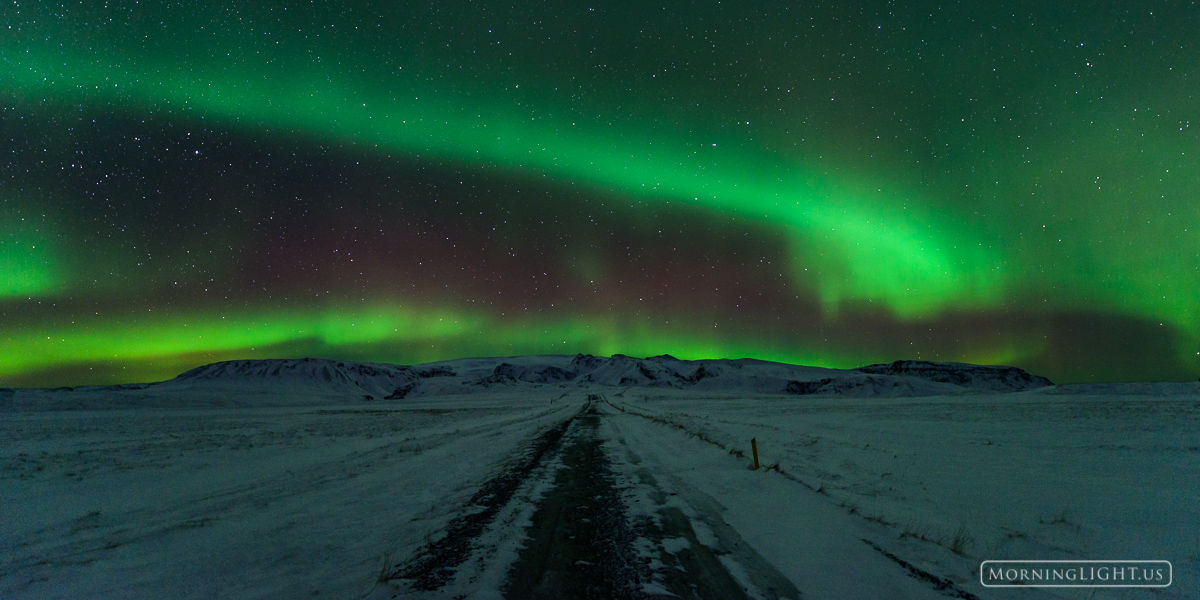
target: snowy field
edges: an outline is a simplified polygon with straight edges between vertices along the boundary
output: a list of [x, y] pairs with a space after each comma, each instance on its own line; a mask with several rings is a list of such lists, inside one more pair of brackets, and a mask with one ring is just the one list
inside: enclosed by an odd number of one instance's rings
[[[295, 407], [276, 394], [266, 406], [195, 402], [203, 388], [189, 388], [190, 410], [161, 395], [151, 402], [125, 391], [41, 392], [16, 392], [0, 415], [0, 598], [388, 598], [409, 588], [394, 580], [398, 568], [444, 537], [454, 519], [482, 512], [476, 493], [528, 452], [530, 443], [572, 419], [560, 451], [550, 451], [481, 533], [461, 544], [466, 560], [443, 590], [409, 596], [498, 598], [528, 542], [528, 528], [566, 469], [570, 450], [592, 442], [604, 451], [621, 518], [630, 524], [643, 597], [669, 597], [702, 567], [718, 572], [746, 598], [1194, 598], [1200, 595], [1200, 395], [1195, 384], [1051, 386], [1015, 392], [879, 398], [878, 391], [902, 388], [877, 376], [815, 372], [815, 385], [877, 394], [859, 397], [736, 392], [748, 379], [703, 390], [573, 381], [530, 383], [508, 363], [482, 362], [449, 375], [428, 371], [402, 389], [438, 392], [367, 403], [331, 388]], [[1170, 560], [1174, 583], [1166, 589], [996, 590], [979, 585], [979, 562], [987, 559]], [[750, 438], [756, 438], [763, 469], [750, 471]], [[734, 368], [707, 363], [710, 383]], [[593, 395], [586, 429], [577, 416]], [[58, 410], [30, 410], [44, 397]], [[655, 365], [640, 360], [629, 368], [644, 372]], [[690, 381], [704, 380], [691, 364]], [[138, 401], [156, 408], [127, 408]]]
[[438, 533], [498, 463], [541, 427], [561, 421], [579, 408], [525, 395], [518, 397], [477, 396], [388, 405], [253, 409], [63, 411], [0, 415], [0, 598], [360, 598], [373, 589], [386, 555], [404, 555]]
[[[1200, 592], [1200, 396], [1076, 395], [1035, 392], [969, 397], [877, 398], [699, 397], [684, 394], [630, 392], [609, 399], [624, 410], [678, 426], [676, 430], [750, 456], [749, 439], [757, 438], [761, 462], [803, 483], [849, 513], [888, 527], [895, 541], [930, 541], [970, 560], [929, 566], [956, 581], [978, 579], [979, 561], [995, 559], [1171, 560], [1174, 567], [1174, 585], [1160, 590], [1056, 590], [1055, 595], [1071, 598], [1195, 598]], [[770, 519], [786, 517], [792, 507], [779, 485]], [[947, 556], [917, 543], [907, 550], [913, 561], [928, 552], [934, 562]], [[1013, 597], [1018, 591], [994, 590], [986, 597]], [[963, 588], [983, 596], [978, 583]]]

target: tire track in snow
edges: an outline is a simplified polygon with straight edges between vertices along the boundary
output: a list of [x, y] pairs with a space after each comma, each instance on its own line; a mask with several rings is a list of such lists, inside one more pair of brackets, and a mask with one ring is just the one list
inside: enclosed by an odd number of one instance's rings
[[[627, 456], [634, 456], [627, 447], [617, 450], [601, 431], [601, 399], [594, 397], [585, 411], [575, 419], [559, 451], [563, 465], [556, 475], [553, 488], [541, 500], [528, 533], [530, 538], [511, 569], [504, 590], [506, 598], [539, 600], [556, 598], [733, 600], [755, 598], [800, 598], [794, 586], [758, 555], [720, 517], [716, 509], [696, 494], [686, 494], [686, 498], [665, 492], [648, 469], [637, 469], [637, 481], [625, 481], [616, 471], [627, 473], [632, 465], [613, 465]], [[631, 515], [625, 497], [632, 488], [654, 499], [655, 517]], [[742, 577], [732, 575], [730, 568], [738, 570]]]
[[[426, 547], [420, 554], [384, 577], [389, 584], [376, 590], [369, 599], [459, 597], [491, 587], [482, 580], [492, 579], [505, 598], [527, 600], [568, 598], [591, 599], [775, 599], [801, 597], [793, 585], [743, 541], [738, 533], [723, 520], [711, 500], [689, 489], [680, 494], [661, 485], [626, 447], [618, 448], [602, 432], [601, 399], [592, 395], [582, 411], [532, 441], [520, 460], [483, 486], [469, 504], [481, 509], [453, 519], [444, 537]], [[509, 564], [481, 558], [504, 529], [498, 515], [523, 512], [530, 516], [525, 540]], [[631, 489], [654, 499], [653, 515], [631, 515], [626, 498]], [[545, 488], [540, 499], [523, 503], [519, 489]], [[506, 570], [504, 580], [478, 575], [485, 571], [498, 573]], [[613, 465], [632, 456], [631, 465]], [[620, 475], [637, 472], [632, 480]]]
[[557, 452], [562, 436], [581, 412], [547, 430], [530, 442], [516, 460], [495, 477], [485, 482], [467, 504], [477, 509], [454, 518], [447, 527], [445, 536], [431, 543], [406, 563], [395, 567], [380, 580], [402, 582], [412, 591], [429, 592], [440, 589], [454, 578], [458, 567], [468, 559], [475, 548], [477, 539], [485, 532], [499, 512], [508, 504], [517, 490], [543, 461], [546, 456]]
[[554, 486], [540, 501], [528, 533], [529, 539], [509, 573], [505, 588], [506, 597], [532, 600], [567, 598], [626, 599], [647, 597], [638, 592], [639, 570], [645, 571], [645, 565], [637, 564], [632, 546], [636, 536], [629, 526], [624, 505], [609, 466], [609, 459], [597, 435], [600, 416], [592, 401], [576, 419], [568, 435], [568, 442], [560, 451], [563, 466], [555, 475]]

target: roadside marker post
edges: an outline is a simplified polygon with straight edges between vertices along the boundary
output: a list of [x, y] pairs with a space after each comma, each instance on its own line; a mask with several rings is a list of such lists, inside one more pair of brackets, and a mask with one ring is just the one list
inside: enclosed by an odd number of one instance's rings
[[756, 438], [752, 438], [751, 443], [753, 459], [753, 470], [758, 470], [760, 467], [758, 451], [757, 447]]

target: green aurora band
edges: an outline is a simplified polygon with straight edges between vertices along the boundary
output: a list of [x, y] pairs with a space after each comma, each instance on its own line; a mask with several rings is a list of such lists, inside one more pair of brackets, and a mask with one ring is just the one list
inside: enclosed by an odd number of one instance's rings
[[[950, 233], [964, 226], [926, 214], [919, 224], [892, 206], [903, 203], [901, 199], [870, 199], [864, 190], [783, 164], [767, 153], [725, 152], [722, 144], [688, 145], [672, 139], [644, 140], [635, 132], [586, 131], [571, 124], [523, 119], [504, 105], [443, 107], [445, 102], [421, 102], [420, 93], [407, 103], [355, 89], [353, 81], [334, 81], [331, 75], [308, 76], [312, 83], [297, 85], [295, 74], [283, 86], [254, 72], [240, 73], [232, 78], [249, 82], [227, 89], [212, 75], [163, 65], [143, 68], [96, 68], [65, 73], [52, 67], [85, 63], [84, 57], [58, 56], [39, 65], [16, 62], [25, 94], [71, 98], [78, 93], [82, 102], [123, 101], [131, 97], [144, 104], [186, 105], [231, 127], [243, 120], [320, 137], [344, 137], [389, 150], [427, 152], [465, 162], [478, 161], [531, 169], [618, 190], [632, 196], [685, 202], [795, 229], [797, 242], [819, 235], [831, 261], [824, 266], [843, 275], [822, 281], [817, 289], [831, 311], [843, 299], [881, 300], [902, 316], [930, 315], [951, 306], [980, 307], [993, 303], [1002, 288], [999, 259], [979, 241]], [[123, 57], [113, 61], [128, 66], [134, 59]]]
[[[55, 10], [18, 3], [24, 24], [6, 34], [0, 88], [20, 105], [133, 114], [155, 111], [251, 135], [288, 135], [376, 154], [431, 158], [473, 168], [498, 168], [515, 177], [569, 182], [643, 203], [662, 203], [718, 213], [778, 231], [787, 242], [788, 285], [818, 301], [825, 322], [868, 307], [898, 322], [920, 325], [952, 314], [1091, 312], [1161, 322], [1175, 331], [1172, 353], [1184, 368], [1195, 368], [1200, 328], [1200, 143], [1190, 127], [1200, 105], [1193, 89], [1198, 61], [1181, 46], [1169, 60], [1150, 62], [1156, 85], [1114, 89], [1101, 102], [1047, 89], [1077, 65], [1062, 65], [1028, 84], [1051, 127], [1021, 129], [1003, 122], [1016, 107], [975, 99], [937, 105], [931, 121], [950, 147], [935, 169], [901, 158], [898, 146], [862, 147], [835, 139], [836, 127], [792, 125], [766, 108], [720, 99], [713, 111], [738, 115], [717, 126], [701, 104], [710, 101], [682, 86], [673, 91], [678, 112], [657, 99], [637, 108], [638, 92], [617, 88], [587, 106], [613, 106], [609, 114], [583, 116], [561, 73], [539, 73], [535, 54], [511, 59], [512, 68], [488, 81], [457, 74], [467, 59], [404, 49], [385, 33], [356, 32], [362, 15], [281, 15], [279, 10], [258, 8], [232, 24], [229, 10], [193, 8], [195, 26], [184, 26], [177, 8], [127, 8], [132, 25], [103, 25], [105, 9]], [[418, 298], [373, 298], [371, 308], [253, 307], [225, 320], [195, 309], [182, 316], [126, 322], [81, 318], [76, 322], [11, 321], [22, 304], [85, 294], [93, 268], [64, 240], [66, 215], [53, 213], [38, 229], [17, 221], [38, 210], [38, 199], [8, 186], [0, 219], [0, 302], [8, 303], [0, 372], [9, 377], [70, 365], [194, 355], [229, 357], [248, 350], [313, 339], [331, 354], [421, 360], [455, 357], [456, 353], [577, 352], [759, 357], [832, 366], [853, 366], [853, 360], [902, 358], [871, 349], [826, 350], [748, 331], [703, 335], [684, 317], [671, 327], [641, 325], [636, 319], [598, 315], [500, 321], [489, 311], [461, 308], [413, 309]], [[954, 360], [1019, 363], [1042, 350], [1022, 332], [1004, 343], [960, 352]], [[790, 95], [788, 69], [763, 68], [762, 79], [778, 81], [772, 94]], [[812, 110], [832, 119], [838, 105], [856, 101], [832, 97]], [[887, 132], [937, 148], [929, 132]], [[364, 346], [402, 344], [404, 349], [373, 356]], [[782, 141], [804, 135], [808, 150], [791, 150]], [[306, 37], [313, 29], [344, 32], [330, 40]], [[412, 39], [437, 40], [430, 27]], [[500, 54], [477, 61], [480, 71]]]

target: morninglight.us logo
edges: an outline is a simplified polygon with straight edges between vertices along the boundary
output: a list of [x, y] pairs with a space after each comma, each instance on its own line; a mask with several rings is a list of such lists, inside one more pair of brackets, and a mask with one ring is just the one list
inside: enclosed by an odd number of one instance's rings
[[1141, 588], [1170, 586], [1173, 580], [1172, 564], [1168, 561], [1158, 560], [1139, 561], [1133, 560], [1104, 561], [1100, 560], [989, 560], [980, 564], [980, 583], [986, 587], [1134, 587]]

